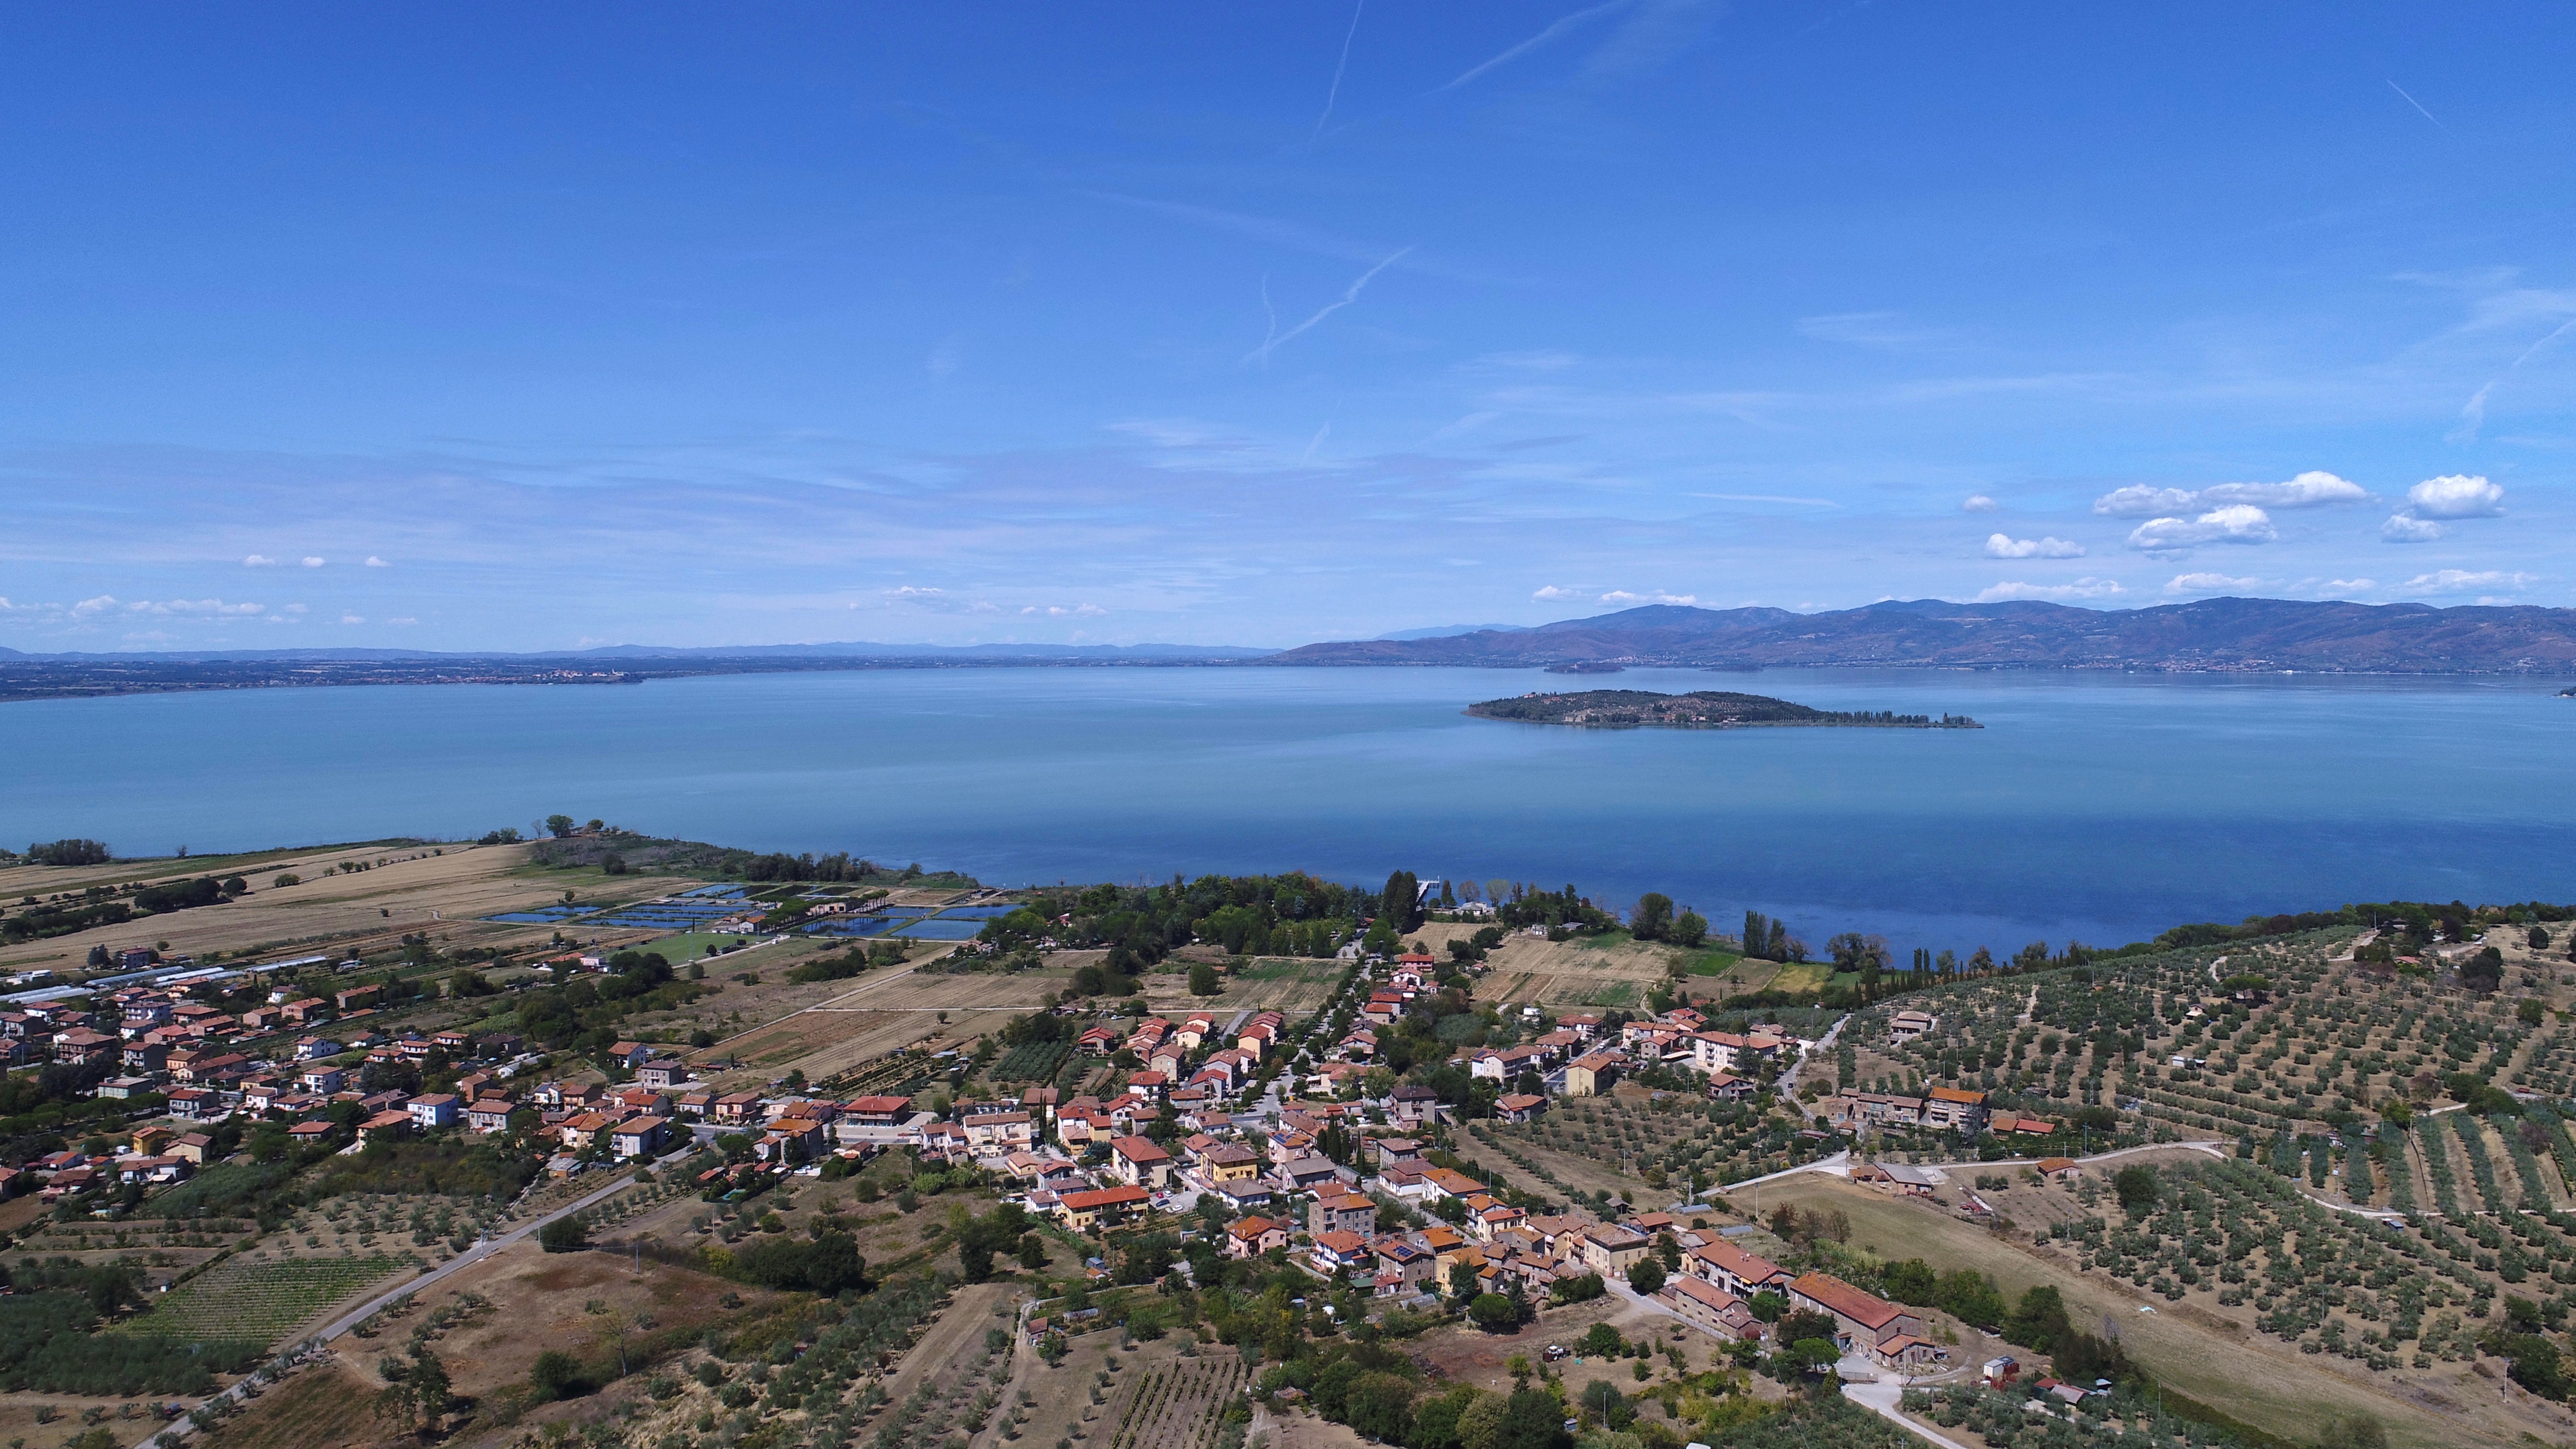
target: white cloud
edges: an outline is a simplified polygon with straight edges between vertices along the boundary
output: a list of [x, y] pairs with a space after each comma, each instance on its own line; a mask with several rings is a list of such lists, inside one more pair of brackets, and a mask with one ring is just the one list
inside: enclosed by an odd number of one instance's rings
[[386, 621], [389, 625], [404, 626], [416, 625], [418, 621], [415, 617], [404, 616], [391, 618]]
[[2190, 521], [2177, 517], [2156, 517], [2134, 529], [2127, 540], [2129, 547], [2151, 552], [2172, 551], [2203, 543], [2262, 544], [2275, 541], [2278, 535], [2264, 509], [2250, 505], [2238, 504], [2213, 509]]
[[1962, 512], [1981, 513], [1997, 511], [1999, 504], [1992, 497], [1982, 494], [1972, 494], [1961, 502], [1959, 506]]
[[2455, 518], [2490, 517], [2500, 514], [2504, 489], [2482, 476], [2448, 475], [2427, 480], [2409, 488], [2407, 512], [2418, 518]]
[[365, 622], [362, 616], [351, 613], [344, 613], [340, 621], [343, 625], [359, 625]]
[[2255, 577], [2236, 578], [2213, 572], [2194, 572], [2176, 576], [2165, 585], [2163, 592], [2168, 595], [2211, 594], [2251, 590], [2262, 586], [2262, 580]]
[[1531, 596], [1533, 600], [1548, 601], [1570, 600], [1579, 597], [1578, 590], [1551, 585], [1536, 589]]
[[2323, 587], [2326, 591], [2334, 593], [2348, 593], [2372, 591], [2379, 587], [2375, 580], [2367, 578], [2327, 580]]
[[293, 603], [282, 607], [282, 612], [291, 615], [300, 615], [307, 612], [307, 605], [300, 603]]
[[2129, 485], [2097, 498], [2093, 506], [2095, 514], [2120, 517], [2148, 517], [2179, 512], [2195, 505], [2197, 494], [2188, 490], [2162, 488], [2146, 485]]
[[2314, 470], [2302, 473], [2287, 482], [2270, 484], [2234, 483], [2216, 485], [2201, 492], [2201, 502], [2224, 504], [2248, 504], [2291, 509], [2364, 501], [2371, 495], [2359, 485], [2327, 472]]
[[2452, 594], [2499, 588], [2519, 588], [2531, 581], [2533, 576], [2518, 572], [2443, 569], [2411, 578], [2400, 591], [2407, 593]]
[[1980, 592], [1974, 602], [1991, 602], [2013, 600], [2031, 600], [2064, 601], [2114, 596], [2126, 592], [2117, 581], [2087, 577], [2069, 584], [2045, 585], [2016, 581], [2000, 582]]
[[2085, 556], [2086, 550], [2082, 545], [2052, 537], [2016, 540], [2004, 533], [1991, 534], [1984, 547], [1986, 557], [2007, 559], [2042, 558], [2071, 558]]
[[2127, 517], [2175, 516], [2196, 508], [2231, 505], [2294, 509], [2364, 501], [2371, 495], [2359, 485], [2323, 470], [2310, 470], [2282, 483], [2225, 483], [2197, 490], [2131, 484], [2096, 499], [2093, 512], [2103, 515]]
[[1640, 593], [1614, 589], [1599, 596], [1599, 602], [1606, 603], [1632, 605], [1656, 604], [1694, 606], [1699, 603], [1695, 595], [1677, 595], [1659, 591]]
[[277, 560], [253, 552], [243, 559], [244, 566], [253, 568], [272, 567], [277, 566]]
[[388, 568], [392, 566], [389, 562], [375, 555], [369, 555], [364, 562], [365, 566], [371, 568]]
[[231, 604], [218, 599], [198, 600], [137, 601], [126, 606], [129, 612], [162, 615], [254, 616], [265, 612], [265, 606], [255, 602]]
[[303, 567], [309, 568], [322, 568], [327, 561], [321, 556], [304, 556], [300, 561]]
[[2440, 524], [2414, 518], [2402, 513], [2391, 516], [2384, 522], [2381, 532], [2383, 540], [2396, 543], [2416, 543], [2433, 541], [2443, 536], [2445, 531]]
[[118, 602], [112, 595], [101, 595], [76, 603], [70, 611], [76, 616], [87, 616], [117, 606]]

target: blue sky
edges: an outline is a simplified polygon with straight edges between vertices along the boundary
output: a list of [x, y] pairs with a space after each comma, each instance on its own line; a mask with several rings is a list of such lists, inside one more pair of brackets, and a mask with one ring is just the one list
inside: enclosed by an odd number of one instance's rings
[[676, 8], [20, 7], [0, 43], [0, 644], [25, 650], [343, 645], [485, 648], [863, 640], [1296, 643], [1448, 622], [1541, 622], [1658, 598], [1830, 609], [1887, 597], [2044, 597], [2120, 608], [2212, 594], [2576, 604], [2576, 115], [2562, 77], [2576, 22], [2565, 8], [1609, 4]]

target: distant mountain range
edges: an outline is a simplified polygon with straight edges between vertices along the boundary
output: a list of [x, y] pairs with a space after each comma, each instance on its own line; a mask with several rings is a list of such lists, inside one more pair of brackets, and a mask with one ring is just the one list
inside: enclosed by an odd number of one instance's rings
[[1436, 637], [1320, 643], [1269, 655], [1262, 664], [1532, 667], [1581, 663], [1736, 668], [1825, 665], [2106, 668], [2411, 673], [2576, 673], [2576, 609], [2329, 602], [2221, 598], [2132, 610], [2094, 610], [2033, 601], [1963, 604], [1933, 600], [1890, 602], [1811, 615], [1772, 608], [1708, 609], [1658, 604], [1511, 632], [1488, 630]]
[[328, 648], [31, 654], [0, 647], [0, 659], [39, 661], [225, 662], [422, 661], [586, 662], [744, 660], [921, 660], [951, 658], [984, 662], [995, 660], [1172, 661], [1213, 662], [1258, 658], [1277, 651], [1249, 646], [1207, 646], [1162, 644], [1114, 645], [993, 644], [962, 646], [858, 642], [806, 644], [690, 647], [626, 645], [528, 653], [350, 648]]
[[2223, 598], [2131, 610], [2094, 610], [2026, 600], [1981, 605], [1909, 600], [1809, 615], [1773, 608], [1708, 609], [1660, 604], [1538, 626], [1456, 626], [1282, 650], [1224, 646], [995, 644], [954, 646], [860, 642], [679, 648], [631, 645], [519, 654], [375, 649], [301, 649], [31, 654], [0, 648], [0, 701], [178, 690], [410, 683], [607, 684], [720, 673], [1019, 665], [1106, 666], [1330, 665], [1536, 667], [1680, 666], [1726, 669], [1833, 665], [2388, 673], [2576, 673], [2576, 608], [2392, 605]]

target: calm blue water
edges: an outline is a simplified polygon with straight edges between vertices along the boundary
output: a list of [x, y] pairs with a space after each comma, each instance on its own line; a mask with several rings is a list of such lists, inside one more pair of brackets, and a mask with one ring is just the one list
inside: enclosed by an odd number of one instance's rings
[[[1662, 889], [1727, 928], [1750, 906], [1782, 917], [1811, 942], [1844, 928], [1884, 931], [1899, 948], [2140, 939], [2171, 923], [2398, 897], [2479, 900], [2576, 899], [2576, 705], [2542, 684], [1777, 670], [1755, 675], [1640, 670], [1598, 682], [1474, 669], [983, 669], [710, 677], [622, 687], [402, 687], [247, 691], [0, 705], [0, 743], [13, 775], [0, 797], [0, 840], [93, 836], [134, 854], [417, 835], [456, 838], [562, 811], [664, 835], [954, 867], [1002, 884], [1299, 868], [1373, 886], [1390, 871], [1569, 883], [1620, 904]], [[1742, 688], [1824, 707], [1970, 713], [1985, 731], [1786, 730], [1597, 732], [1468, 720], [1458, 710], [1479, 698], [1598, 683], [1649, 689]]]

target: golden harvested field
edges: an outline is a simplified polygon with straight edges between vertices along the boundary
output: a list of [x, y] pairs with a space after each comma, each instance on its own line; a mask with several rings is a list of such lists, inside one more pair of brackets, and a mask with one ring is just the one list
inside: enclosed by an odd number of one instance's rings
[[1588, 941], [1554, 942], [1514, 934], [1488, 956], [1490, 971], [1475, 993], [1482, 1002], [1638, 1009], [1655, 983], [1672, 980], [1670, 963], [1694, 955], [1679, 948], [1620, 939], [1607, 945]]
[[1852, 1221], [1852, 1243], [1890, 1260], [1920, 1256], [1940, 1270], [1964, 1267], [1987, 1272], [2011, 1299], [2035, 1284], [2058, 1287], [2074, 1322], [2089, 1326], [2106, 1318], [2116, 1324], [2124, 1349], [2161, 1382], [2268, 1431], [2304, 1442], [2324, 1415], [2360, 1411], [2377, 1416], [2399, 1446], [2504, 1445], [2528, 1433], [2562, 1443], [2576, 1430], [2576, 1418], [2523, 1394], [2500, 1395], [2496, 1383], [2450, 1363], [2429, 1371], [2364, 1372], [2330, 1355], [2303, 1355], [2263, 1336], [2244, 1332], [2222, 1313], [2187, 1303], [2188, 1312], [2100, 1276], [2073, 1271], [2065, 1261], [1930, 1208], [1822, 1174], [1806, 1174], [1764, 1186], [1761, 1206], [1766, 1212], [1784, 1204], [1842, 1210]]
[[1348, 966], [1338, 960], [1285, 957], [1252, 958], [1239, 974], [1224, 978], [1224, 990], [1212, 997], [1191, 997], [1186, 992], [1186, 973], [1158, 973], [1145, 978], [1147, 1000], [1157, 1014], [1198, 1011], [1276, 1010], [1293, 1015], [1312, 1012], [1328, 1000]]
[[[609, 905], [641, 900], [702, 884], [694, 880], [636, 875], [611, 878], [594, 869], [542, 870], [526, 867], [529, 847], [460, 845], [384, 847], [359, 845], [241, 857], [122, 862], [96, 867], [16, 867], [0, 871], [0, 900], [78, 891], [92, 884], [191, 879], [240, 873], [253, 889], [233, 902], [162, 914], [64, 936], [0, 947], [0, 969], [79, 968], [93, 945], [118, 948], [166, 941], [168, 954], [277, 955], [390, 946], [404, 933], [424, 933], [453, 947], [470, 944], [508, 948], [546, 941], [550, 926], [483, 922], [480, 917], [550, 904], [572, 889], [583, 903]], [[365, 863], [365, 870], [324, 876], [343, 862]], [[275, 886], [284, 873], [301, 877], [297, 886]], [[608, 944], [644, 939], [651, 933], [631, 932]]]

